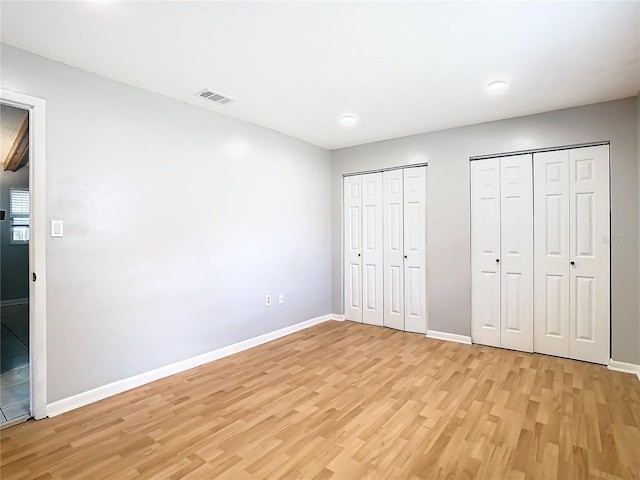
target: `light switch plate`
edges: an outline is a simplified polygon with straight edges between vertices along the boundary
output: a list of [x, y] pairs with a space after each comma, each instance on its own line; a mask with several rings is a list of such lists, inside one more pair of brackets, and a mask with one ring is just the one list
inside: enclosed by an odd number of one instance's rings
[[54, 238], [58, 237], [59, 238], [63, 237], [63, 221], [61, 220], [51, 220], [51, 237]]

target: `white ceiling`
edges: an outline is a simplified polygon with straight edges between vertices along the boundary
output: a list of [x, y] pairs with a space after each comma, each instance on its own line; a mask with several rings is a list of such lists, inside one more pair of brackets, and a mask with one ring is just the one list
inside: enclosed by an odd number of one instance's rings
[[[424, 132], [636, 95], [640, 89], [640, 2], [271, 2], [134, 2], [104, 1], [78, 2], [1, 2], [1, 41], [98, 74], [300, 138], [314, 144], [331, 149]], [[206, 87], [234, 98], [235, 102], [221, 106], [193, 95]], [[485, 85], [495, 79], [509, 80], [507, 91], [488, 93]], [[357, 126], [345, 128], [337, 120], [344, 113], [354, 113], [360, 118]]]

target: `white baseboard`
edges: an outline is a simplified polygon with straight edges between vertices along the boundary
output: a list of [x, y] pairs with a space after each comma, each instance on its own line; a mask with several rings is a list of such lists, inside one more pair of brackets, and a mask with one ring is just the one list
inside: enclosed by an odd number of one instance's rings
[[338, 320], [335, 315], [329, 314], [305, 321], [271, 332], [224, 347], [168, 365], [83, 392], [51, 403], [47, 405], [47, 416], [52, 417], [69, 411], [104, 399], [143, 385], [202, 365], [243, 351], [280, 338], [310, 327], [331, 320]]
[[29, 298], [20, 298], [18, 299], [9, 299], [0, 301], [0, 307], [16, 305], [24, 304], [28, 304], [29, 302]]
[[336, 314], [331, 314], [333, 320], [338, 321], [344, 321], [345, 319], [344, 315]]
[[467, 336], [450, 333], [431, 330], [427, 330], [426, 338], [429, 338], [441, 340], [450, 341], [465, 344], [472, 344], [471, 337]]
[[640, 365], [630, 363], [622, 362], [611, 359], [608, 366], [608, 369], [615, 371], [626, 373], [636, 374], [640, 381]]

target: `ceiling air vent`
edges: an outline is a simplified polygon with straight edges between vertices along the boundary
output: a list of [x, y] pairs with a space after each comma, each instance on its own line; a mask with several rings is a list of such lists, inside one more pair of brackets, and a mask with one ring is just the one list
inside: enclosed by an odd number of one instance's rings
[[230, 102], [234, 99], [208, 89], [206, 89], [196, 93], [196, 96], [221, 104], [225, 104]]

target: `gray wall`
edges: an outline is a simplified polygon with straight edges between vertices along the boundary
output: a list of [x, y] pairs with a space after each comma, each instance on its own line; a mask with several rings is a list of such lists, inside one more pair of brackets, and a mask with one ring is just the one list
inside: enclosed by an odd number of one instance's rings
[[0, 209], [5, 210], [6, 214], [5, 220], [0, 222], [0, 300], [4, 301], [28, 298], [29, 294], [29, 261], [27, 244], [10, 244], [10, 188], [29, 188], [29, 171], [25, 166], [16, 172], [4, 171], [0, 164]]
[[[342, 313], [341, 246], [341, 173], [428, 161], [428, 249], [430, 329], [466, 335], [470, 333], [469, 212], [468, 156], [599, 140], [611, 140], [612, 192], [613, 358], [640, 364], [640, 330], [638, 310], [639, 223], [637, 119], [638, 102], [636, 98], [431, 133], [329, 152], [283, 135], [96, 76], [2, 44], [1, 55], [2, 87], [47, 99], [47, 217], [65, 219], [65, 238], [47, 240], [47, 313], [48, 403], [53, 401], [333, 311]], [[286, 293], [286, 305], [264, 308], [264, 293]]]
[[332, 307], [333, 313], [342, 313], [341, 207], [342, 173], [428, 161], [427, 196], [427, 254], [429, 314], [429, 329], [463, 335], [470, 335], [470, 205], [469, 156], [609, 140], [611, 144], [612, 251], [612, 357], [619, 361], [640, 364], [640, 322], [638, 297], [639, 263], [639, 219], [637, 133], [637, 98], [626, 99], [512, 119], [423, 134], [337, 150], [332, 153]]
[[[330, 313], [330, 152], [290, 137], [131, 87], [2, 44], [0, 53], [3, 88], [38, 96], [47, 100], [47, 218], [64, 219], [64, 239], [47, 239], [47, 374], [49, 402], [309, 319]], [[266, 292], [286, 294], [286, 304], [264, 307]]]

